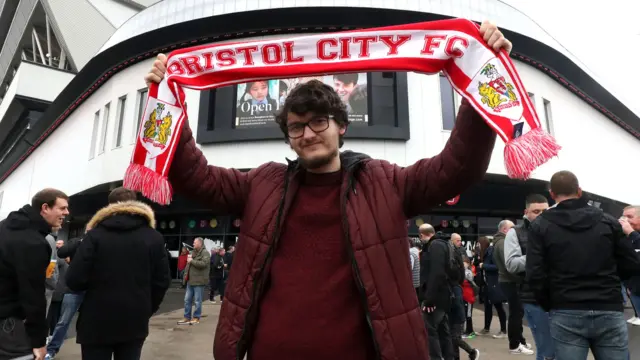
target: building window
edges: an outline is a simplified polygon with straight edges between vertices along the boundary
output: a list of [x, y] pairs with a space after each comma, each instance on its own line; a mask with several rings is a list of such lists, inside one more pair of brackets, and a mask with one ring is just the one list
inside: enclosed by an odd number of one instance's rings
[[443, 130], [452, 130], [454, 126], [455, 122], [456, 110], [455, 92], [449, 81], [446, 76], [442, 75], [439, 76], [442, 118]]
[[117, 121], [115, 127], [114, 148], [119, 148], [122, 144], [122, 133], [125, 115], [127, 97], [126, 95], [118, 99], [117, 112]]
[[545, 121], [544, 123], [546, 127], [546, 129], [551, 135], [553, 132], [553, 126], [552, 128], [553, 121], [552, 116], [551, 105], [549, 100], [543, 98], [543, 102], [544, 110]]
[[531, 102], [535, 110], [536, 105], [535, 96], [534, 94], [529, 92], [528, 95]]
[[99, 126], [100, 116], [100, 111], [97, 111], [94, 116], [93, 128], [92, 131], [90, 147], [89, 155], [89, 159], [93, 159], [95, 156], [95, 151]]
[[135, 122], [135, 126], [133, 132], [132, 142], [135, 143], [138, 133], [146, 105], [148, 92], [148, 89], [143, 89], [138, 92], [138, 97], [137, 101], [138, 105], [136, 117], [137, 121]]
[[107, 103], [104, 108], [103, 119], [100, 141], [100, 147], [99, 154], [101, 154], [105, 152], [108, 125], [109, 121], [110, 109], [110, 103]]

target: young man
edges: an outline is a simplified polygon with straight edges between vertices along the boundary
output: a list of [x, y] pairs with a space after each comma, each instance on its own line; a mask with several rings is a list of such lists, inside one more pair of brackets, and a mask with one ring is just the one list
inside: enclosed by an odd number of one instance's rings
[[11, 213], [0, 225], [0, 359], [14, 359], [33, 355], [38, 360], [42, 360], [46, 354], [46, 340], [48, 332], [48, 326], [46, 318], [47, 304], [45, 296], [45, 281], [52, 276], [57, 263], [52, 261], [52, 250], [46, 239], [53, 229], [61, 227], [65, 217], [69, 214], [67, 194], [55, 189], [44, 189], [34, 196], [30, 205], [26, 205], [19, 210]]
[[136, 360], [140, 358], [142, 348], [149, 331], [149, 319], [158, 309], [170, 284], [169, 266], [162, 235], [155, 230], [155, 218], [153, 210], [146, 204], [136, 201], [136, 192], [122, 188], [116, 188], [108, 196], [109, 205], [96, 213], [87, 225], [87, 232], [84, 236], [69, 267], [66, 278], [70, 290], [85, 293], [77, 323], [77, 341], [81, 346], [82, 360], [105, 359], [125, 359]]
[[529, 234], [526, 267], [526, 277], [538, 304], [546, 311], [550, 311], [550, 326], [557, 359], [586, 360], [590, 349], [596, 359], [625, 359], [629, 358], [627, 325], [624, 320], [620, 280], [625, 280], [634, 275], [640, 275], [640, 257], [634, 250], [626, 237], [618, 220], [599, 209], [588, 205], [587, 200], [583, 198], [577, 177], [569, 171], [560, 171], [553, 175], [550, 182], [550, 194], [557, 205], [543, 212], [531, 225]]
[[[463, 101], [450, 139], [441, 154], [406, 167], [402, 167], [349, 151], [339, 153], [348, 125], [346, 106], [333, 88], [318, 81], [309, 81], [291, 91], [277, 118], [285, 140], [298, 157], [287, 165], [270, 162], [248, 172], [210, 166], [196, 145], [190, 127], [184, 127], [169, 176], [174, 189], [187, 197], [198, 200], [220, 212], [243, 216], [243, 226], [215, 336], [214, 357], [220, 360], [242, 359], [249, 350], [251, 360], [282, 358], [327, 359], [339, 356], [355, 360], [384, 357], [402, 360], [427, 358], [427, 340], [408, 266], [398, 266], [406, 263], [408, 254], [406, 219], [427, 212], [434, 206], [455, 196], [482, 179], [487, 169], [495, 141], [495, 134], [468, 103]], [[510, 51], [512, 45], [493, 24], [485, 22], [480, 31], [492, 49]], [[146, 82], [158, 82], [165, 76], [166, 56], [160, 54], [146, 78]]]
[[536, 302], [530, 287], [525, 278], [527, 247], [530, 227], [532, 222], [549, 207], [547, 198], [539, 194], [531, 194], [526, 199], [525, 208], [523, 217], [524, 223], [513, 228], [507, 233], [504, 245], [505, 261], [507, 271], [513, 275], [520, 277], [521, 281], [518, 290], [518, 294], [523, 305], [523, 310], [536, 344], [536, 360], [549, 360], [554, 359], [554, 354], [553, 341], [551, 337], [549, 323], [549, 314], [542, 309]]

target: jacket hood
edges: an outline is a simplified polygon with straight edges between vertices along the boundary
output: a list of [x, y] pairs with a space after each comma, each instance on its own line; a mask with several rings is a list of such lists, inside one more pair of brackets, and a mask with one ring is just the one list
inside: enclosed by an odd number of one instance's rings
[[603, 212], [599, 209], [588, 205], [587, 201], [582, 198], [562, 201], [556, 206], [545, 211], [539, 216], [561, 227], [570, 229], [576, 231], [583, 231], [592, 228], [602, 220]]
[[18, 230], [33, 228], [43, 234], [46, 235], [51, 233], [52, 228], [36, 210], [30, 205], [25, 205], [19, 210], [10, 213], [6, 219], [3, 222], [8, 228]]
[[[362, 153], [358, 153], [350, 150], [347, 150], [340, 153], [341, 164], [344, 169], [351, 170], [364, 161], [370, 159], [370, 156]], [[300, 164], [298, 159], [294, 160], [287, 159], [288, 167], [291, 169], [297, 169]]]
[[136, 228], [146, 225], [154, 229], [156, 224], [154, 213], [150, 206], [138, 201], [127, 201], [111, 204], [97, 212], [88, 223], [86, 229], [88, 231], [100, 225], [105, 227], [125, 230]]

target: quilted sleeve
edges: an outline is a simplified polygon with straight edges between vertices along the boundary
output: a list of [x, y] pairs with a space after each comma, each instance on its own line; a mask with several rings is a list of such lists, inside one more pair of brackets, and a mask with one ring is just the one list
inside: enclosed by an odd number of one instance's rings
[[440, 154], [431, 158], [423, 159], [408, 167], [393, 166], [393, 178], [394, 184], [403, 199], [405, 214], [408, 218], [429, 212], [432, 207], [442, 203], [460, 194], [468, 188], [482, 179], [489, 165], [491, 154], [495, 144], [496, 134], [464, 98], [459, 109], [455, 126], [448, 141]]
[[233, 169], [228, 169], [209, 165], [201, 150], [197, 147], [190, 127], [185, 123], [169, 174], [169, 180], [175, 192], [204, 205], [220, 213], [240, 215], [243, 211], [249, 185], [249, 173]]

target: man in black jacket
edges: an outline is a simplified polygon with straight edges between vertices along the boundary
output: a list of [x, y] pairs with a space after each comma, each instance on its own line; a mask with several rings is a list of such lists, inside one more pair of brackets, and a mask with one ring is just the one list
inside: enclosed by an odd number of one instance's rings
[[596, 358], [609, 359], [628, 359], [628, 330], [623, 315], [621, 281], [635, 275], [640, 275], [640, 258], [624, 235], [618, 220], [599, 209], [589, 206], [583, 196], [576, 176], [568, 171], [560, 171], [552, 176], [550, 183], [550, 193], [557, 205], [544, 212], [531, 224], [527, 254], [526, 276], [537, 301], [545, 311], [550, 311], [550, 325], [557, 359], [586, 360], [590, 348]]
[[422, 224], [419, 229], [420, 240], [425, 244], [421, 256], [421, 274], [420, 278], [421, 284], [423, 316], [428, 335], [430, 359], [436, 360], [453, 358], [453, 349], [448, 316], [451, 307], [453, 295], [452, 284], [458, 283], [459, 279], [452, 279], [461, 275], [449, 276], [450, 264], [450, 255], [455, 258], [455, 251], [449, 242], [449, 238], [441, 233], [436, 234], [434, 228], [429, 224]]
[[48, 330], [46, 315], [45, 282], [57, 265], [57, 261], [51, 262], [52, 250], [46, 239], [54, 227], [60, 227], [68, 213], [68, 196], [62, 192], [54, 189], [44, 189], [34, 196], [30, 205], [26, 205], [19, 210], [10, 213], [0, 226], [0, 331], [0, 350], [0, 359], [13, 359], [33, 354], [37, 360], [43, 359], [46, 353], [45, 347]]
[[87, 231], [68, 270], [66, 279], [68, 287], [73, 291], [85, 293], [77, 323], [77, 341], [81, 346], [83, 359], [110, 359], [113, 354], [117, 358], [139, 360], [144, 341], [148, 335], [150, 317], [157, 311], [170, 284], [169, 266], [162, 235], [155, 230], [155, 217], [152, 209], [144, 203], [136, 201], [136, 193], [122, 188], [117, 188], [110, 193], [109, 198], [110, 205], [97, 212], [87, 225]]

